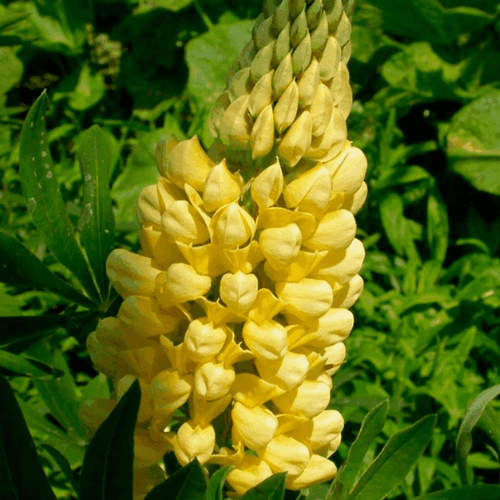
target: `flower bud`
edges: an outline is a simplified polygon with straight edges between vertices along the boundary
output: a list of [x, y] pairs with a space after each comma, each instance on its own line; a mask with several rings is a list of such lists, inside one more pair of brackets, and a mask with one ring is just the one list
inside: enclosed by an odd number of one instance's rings
[[164, 370], [156, 375], [151, 384], [149, 391], [148, 398], [154, 409], [155, 413], [164, 414], [170, 414], [180, 407], [186, 402], [190, 395], [193, 383], [193, 375], [182, 375], [176, 370]]
[[298, 82], [299, 96], [299, 106], [302, 107], [310, 106], [312, 104], [318, 89], [320, 81], [319, 64], [315, 57], [313, 57], [311, 63], [299, 80]]
[[198, 366], [195, 372], [195, 386], [198, 396], [204, 399], [211, 401], [225, 396], [229, 391], [235, 379], [235, 373], [232, 367], [226, 368], [223, 363], [217, 363], [210, 361]]
[[236, 402], [231, 413], [231, 417], [233, 424], [233, 430], [236, 438], [241, 440], [249, 449], [256, 450], [265, 446], [271, 441], [278, 426], [278, 420], [272, 412], [263, 406], [255, 406], [251, 408], [247, 407], [241, 403]]
[[197, 273], [190, 265], [182, 263], [176, 263], [171, 265], [165, 274], [161, 284], [160, 293], [164, 295], [171, 300], [178, 304], [195, 299], [206, 294], [210, 290], [211, 284], [211, 278]]
[[252, 129], [251, 136], [252, 159], [262, 157], [269, 153], [272, 149], [275, 141], [274, 134], [274, 120], [272, 104], [268, 104], [259, 115]]
[[253, 118], [257, 117], [267, 106], [272, 104], [272, 83], [274, 71], [270, 71], [270, 72], [261, 77], [254, 86], [249, 98], [248, 108]]
[[309, 148], [311, 144], [312, 124], [311, 116], [309, 111], [305, 110], [301, 114], [292, 124], [289, 129], [285, 134], [278, 146], [277, 152], [280, 158], [285, 160], [286, 163], [291, 167], [295, 166]]
[[365, 203], [367, 196], [367, 185], [364, 181], [360, 188], [352, 195], [346, 197], [342, 207], [343, 208], [350, 211], [354, 215], [356, 215]]
[[323, 482], [328, 481], [334, 477], [337, 472], [337, 468], [333, 462], [319, 455], [313, 454], [300, 476], [287, 478], [286, 487], [291, 490], [298, 491]]
[[190, 359], [196, 362], [202, 362], [210, 359], [220, 352], [226, 341], [227, 335], [225, 331], [221, 328], [214, 328], [213, 323], [206, 318], [201, 318], [191, 322], [185, 334], [184, 342], [184, 346]]
[[237, 177], [227, 169], [225, 158], [220, 163], [213, 167], [208, 176], [203, 191], [203, 200], [205, 208], [208, 212], [213, 212], [222, 206], [232, 202], [237, 201], [241, 193], [240, 183], [238, 182]]
[[298, 108], [299, 96], [298, 86], [295, 81], [292, 81], [288, 86], [277, 102], [274, 108], [274, 123], [277, 131], [281, 134], [293, 123], [296, 117]]
[[294, 73], [295, 75], [299, 75], [304, 73], [309, 65], [311, 61], [312, 51], [311, 42], [311, 38], [308, 32], [306, 35], [297, 47], [293, 52], [292, 57], [292, 62]]
[[202, 190], [206, 179], [210, 171], [214, 164], [208, 156], [199, 142], [197, 136], [192, 137], [194, 138], [180, 142], [174, 146], [168, 155], [166, 163], [166, 177], [179, 187], [183, 188], [184, 184], [188, 184], [198, 191]]
[[251, 63], [250, 68], [252, 80], [256, 83], [258, 81], [272, 70], [272, 60], [275, 42], [275, 39], [258, 51]]
[[236, 274], [227, 273], [222, 276], [220, 284], [220, 297], [225, 304], [234, 311], [238, 313], [244, 313], [251, 307], [257, 297], [258, 287], [258, 278], [253, 274], [245, 274], [239, 270]]
[[227, 145], [234, 148], [247, 149], [250, 139], [250, 133], [252, 125], [251, 119], [248, 113], [248, 109], [249, 95], [242, 95], [232, 102], [221, 117], [219, 127], [221, 140]]
[[269, 320], [257, 325], [252, 321], [247, 321], [243, 327], [242, 333], [245, 343], [255, 356], [267, 360], [276, 360], [282, 358], [285, 354], [287, 350], [287, 333], [285, 328], [280, 324], [273, 320]]
[[275, 96], [279, 99], [285, 90], [289, 87], [293, 79], [293, 70], [291, 52], [289, 52], [289, 40], [284, 38], [289, 31], [282, 31], [278, 37], [276, 47], [277, 51], [282, 45], [284, 48], [285, 54], [281, 60], [274, 74], [272, 84]]
[[274, 205], [280, 196], [283, 189], [283, 173], [277, 158], [276, 162], [271, 165], [261, 172], [253, 181], [251, 188], [251, 194], [253, 199], [257, 204], [261, 211]]
[[276, 291], [277, 295], [286, 305], [285, 310], [301, 319], [310, 319], [319, 318], [329, 310], [332, 305], [333, 297], [332, 287], [325, 281], [305, 278], [296, 283], [284, 282], [280, 282], [276, 284]]
[[259, 236], [259, 241], [262, 252], [272, 267], [279, 269], [284, 267], [292, 262], [297, 256], [300, 250], [302, 239], [302, 234], [299, 228], [296, 224], [292, 223], [284, 227], [264, 229]]
[[306, 380], [298, 387], [274, 398], [273, 401], [281, 412], [312, 418], [324, 411], [328, 405], [330, 398], [330, 388], [326, 383], [318, 381]]
[[241, 207], [235, 203], [231, 203], [219, 209], [214, 215], [212, 219], [212, 226], [218, 243], [228, 248], [234, 248], [242, 245], [247, 242], [254, 232], [255, 222], [251, 216]]
[[209, 238], [209, 233], [204, 221], [195, 208], [188, 202], [184, 200], [178, 200], [171, 204], [162, 217], [162, 227], [174, 240], [186, 243], [198, 244], [206, 242]]
[[306, 355], [288, 351], [283, 358], [274, 361], [266, 359], [262, 360], [259, 358], [256, 359], [256, 366], [261, 377], [267, 381], [279, 385], [286, 391], [291, 390], [303, 382], [309, 370], [309, 363]]
[[341, 367], [345, 360], [346, 352], [345, 343], [340, 342], [331, 346], [330, 346], [325, 349], [324, 357], [326, 361], [325, 368], [325, 373], [331, 376]]
[[341, 50], [340, 46], [334, 36], [330, 36], [322, 53], [319, 60], [319, 68], [321, 81], [327, 81], [333, 78], [335, 75], [339, 66], [341, 57]]
[[360, 275], [356, 275], [336, 293], [333, 305], [333, 307], [346, 308], [350, 308], [356, 301], [359, 297], [363, 289], [364, 283]]
[[329, 123], [330, 122], [333, 110], [333, 101], [329, 89], [322, 82], [318, 86], [317, 91], [314, 97], [310, 110], [312, 121], [312, 134], [314, 137], [318, 137], [324, 134]]
[[354, 324], [354, 316], [349, 310], [342, 308], [332, 308], [324, 315], [314, 322], [307, 323], [307, 333], [301, 335], [303, 342], [316, 348], [324, 348], [342, 341], [348, 336], [352, 329]]
[[344, 249], [350, 245], [354, 238], [356, 230], [356, 223], [352, 213], [344, 209], [340, 209], [332, 212], [326, 213], [319, 223], [315, 233], [309, 238], [303, 242], [303, 246], [311, 250], [321, 250]]
[[341, 414], [335, 410], [326, 410], [313, 418], [313, 428], [312, 433], [309, 439], [311, 446], [313, 450], [319, 449], [328, 444], [340, 434], [344, 426], [344, 420]]
[[332, 182], [334, 192], [342, 192], [348, 196], [353, 194], [360, 189], [366, 174], [367, 166], [367, 160], [365, 155], [360, 149], [353, 147], [348, 149], [342, 162], [333, 173]]
[[175, 438], [173, 442], [174, 451], [177, 459], [182, 466], [185, 466], [195, 458], [197, 458], [200, 464], [204, 464], [210, 457], [213, 451], [215, 444], [215, 431], [212, 425], [209, 424], [203, 427], [188, 421], [182, 424], [178, 430]]
[[258, 455], [269, 464], [274, 473], [287, 471], [289, 476], [297, 476], [303, 472], [310, 458], [311, 454], [307, 446], [293, 438], [283, 435], [279, 435], [274, 437], [264, 450]]
[[155, 292], [155, 283], [156, 277], [160, 274], [160, 270], [153, 267], [153, 262], [151, 258], [145, 257], [123, 249], [115, 249], [109, 256], [106, 263], [107, 274], [114, 287], [122, 297], [126, 297], [130, 295], [153, 296]]

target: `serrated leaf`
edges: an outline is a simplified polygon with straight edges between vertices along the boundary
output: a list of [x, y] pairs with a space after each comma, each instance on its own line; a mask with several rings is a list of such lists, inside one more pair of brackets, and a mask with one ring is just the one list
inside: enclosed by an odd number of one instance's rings
[[246, 492], [243, 496], [240, 497], [240, 500], [284, 500], [286, 479], [287, 472], [282, 473], [274, 474]]
[[[348, 455], [345, 461], [342, 465], [335, 479], [334, 483], [341, 482], [345, 490], [350, 491], [355, 481], [362, 464], [365, 456], [369, 448], [381, 431], [385, 423], [389, 406], [388, 400], [386, 400], [376, 406], [368, 413], [364, 419], [359, 432], [354, 442], [349, 449]], [[328, 498], [333, 499], [333, 492]]]
[[61, 376], [62, 372], [45, 363], [19, 355], [2, 350], [0, 350], [0, 367], [17, 376], [25, 376], [35, 378], [41, 378]]
[[68, 284], [63, 281], [50, 271], [40, 260], [15, 238], [0, 228], [0, 252], [2, 256], [0, 264], [0, 281], [4, 283], [27, 286], [29, 287], [49, 290], [61, 296], [71, 300], [88, 308], [95, 308], [96, 304]]
[[456, 446], [456, 459], [462, 483], [466, 486], [468, 482], [466, 472], [467, 458], [472, 446], [472, 432], [479, 420], [489, 402], [500, 394], [500, 384], [483, 391], [474, 399], [468, 407], [465, 415], [458, 432]]
[[163, 500], [167, 498], [170, 500], [205, 500], [207, 484], [203, 470], [197, 459], [193, 459], [188, 465], [172, 474], [168, 479], [161, 484], [157, 486], [146, 496], [145, 500]]
[[45, 91], [35, 102], [28, 113], [21, 133], [20, 144], [20, 174], [22, 186], [28, 209], [39, 231], [52, 254], [76, 276], [89, 295], [99, 302], [99, 295], [87, 262], [81, 248], [76, 241], [74, 227], [69, 219], [63, 199], [55, 176], [50, 151], [47, 144], [45, 120], [45, 112], [48, 102]]
[[79, 500], [133, 500], [134, 433], [141, 396], [141, 392], [138, 380], [135, 381], [123, 396], [117, 406], [97, 431], [89, 445], [83, 462], [79, 485], [80, 491]]
[[208, 483], [205, 500], [223, 500], [223, 496], [222, 492], [225, 480], [227, 476], [233, 467], [231, 466], [226, 466], [216, 471], [211, 477]]
[[349, 496], [349, 500], [382, 500], [395, 488], [402, 482], [424, 452], [432, 437], [437, 417], [433, 415], [428, 415], [413, 425], [393, 435], [373, 462], [358, 481]]
[[440, 491], [412, 498], [414, 500], [493, 500], [498, 500], [500, 497], [500, 485], [480, 484], [477, 485], [469, 486], [447, 489], [449, 490]]
[[113, 247], [114, 241], [114, 219], [109, 188], [109, 170], [111, 163], [111, 149], [107, 136], [98, 126], [94, 125], [83, 134], [78, 151], [78, 158], [84, 182], [83, 187], [83, 205], [82, 214], [78, 225], [82, 243], [100, 290], [102, 298], [107, 296], [109, 285], [109, 281], [106, 275], [105, 262]]
[[78, 495], [78, 484], [77, 479], [71, 468], [71, 467], [67, 459], [55, 448], [47, 444], [43, 444], [42, 446], [53, 459], [71, 485], [72, 488], [75, 494]]
[[1, 496], [6, 499], [22, 499], [57, 500], [44, 473], [39, 461], [34, 443], [13, 392], [7, 380], [0, 373], [0, 401], [2, 401], [2, 411], [0, 411], [0, 474]]
[[450, 168], [462, 176], [476, 189], [500, 196], [500, 143], [498, 139], [500, 132], [500, 90], [496, 90], [468, 104], [458, 111], [452, 118], [448, 135], [447, 154]]

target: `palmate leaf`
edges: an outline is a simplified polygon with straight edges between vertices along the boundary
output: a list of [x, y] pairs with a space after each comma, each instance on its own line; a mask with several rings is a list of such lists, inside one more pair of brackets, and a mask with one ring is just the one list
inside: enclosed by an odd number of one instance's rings
[[140, 401], [141, 393], [138, 380], [136, 380], [122, 397], [117, 406], [97, 431], [91, 442], [85, 455], [79, 482], [80, 495], [79, 500], [133, 500], [133, 474], [134, 432]]
[[0, 498], [7, 500], [27, 499], [48, 500], [57, 500], [41, 467], [34, 444], [23, 416], [12, 390], [7, 380], [0, 373], [0, 400], [3, 406], [0, 415]]
[[381, 452], [355, 485], [348, 498], [350, 500], [382, 500], [395, 488], [402, 482], [423, 453], [431, 440], [436, 421], [436, 415], [428, 415], [410, 427], [399, 432], [392, 436]]
[[88, 264], [82, 251], [76, 240], [72, 223], [69, 219], [59, 187], [53, 171], [53, 165], [46, 137], [45, 112], [48, 102], [48, 97], [44, 91], [33, 105], [27, 115], [20, 138], [20, 174], [23, 191], [27, 202], [28, 209], [40, 233], [52, 254], [76, 276], [91, 298], [100, 302], [100, 297]]
[[205, 500], [206, 494], [207, 484], [203, 470], [197, 459], [193, 459], [188, 465], [172, 474], [168, 479], [161, 484], [157, 486], [146, 496], [145, 500], [163, 500], [167, 498], [170, 500]]

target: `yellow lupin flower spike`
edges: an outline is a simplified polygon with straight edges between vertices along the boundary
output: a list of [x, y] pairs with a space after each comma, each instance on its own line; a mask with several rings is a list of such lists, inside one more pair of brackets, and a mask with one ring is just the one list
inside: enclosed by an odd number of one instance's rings
[[[108, 257], [107, 270], [111, 282], [124, 299], [116, 318], [104, 318], [88, 339], [88, 350], [96, 368], [112, 379], [115, 389], [113, 400], [86, 402], [82, 410], [85, 421], [93, 433], [136, 377], [140, 380], [142, 395], [135, 437], [135, 500], [141, 500], [161, 480], [162, 470], [157, 463], [165, 451], [173, 451], [182, 466], [192, 460], [234, 466], [226, 480], [237, 497], [275, 472], [288, 472], [286, 487], [295, 491], [332, 478], [338, 469], [329, 458], [340, 445], [343, 419], [335, 409], [330, 409], [331, 377], [345, 361], [345, 340], [355, 323], [350, 308], [362, 292], [363, 282], [358, 273], [364, 258], [364, 246], [356, 238], [355, 215], [365, 202], [367, 187], [363, 181], [367, 166], [365, 155], [348, 141], [345, 121], [353, 103], [346, 64], [350, 54], [350, 0], [265, 0], [264, 13], [256, 20], [251, 39], [230, 71], [227, 87], [212, 111], [210, 125], [216, 140], [208, 154], [196, 137], [183, 141], [159, 142], [155, 153], [160, 176], [156, 185], [146, 187], [139, 196], [137, 208], [142, 249], [138, 254], [117, 249]], [[227, 423], [223, 432], [215, 432], [213, 420]]]

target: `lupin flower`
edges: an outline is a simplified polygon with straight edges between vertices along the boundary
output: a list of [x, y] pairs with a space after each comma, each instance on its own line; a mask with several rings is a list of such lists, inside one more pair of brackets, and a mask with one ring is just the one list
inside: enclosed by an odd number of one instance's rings
[[[268, 0], [252, 31], [252, 38], [229, 73], [227, 86], [209, 117], [216, 144], [207, 154], [196, 137], [185, 141], [162, 141], [155, 150], [159, 177], [156, 185], [146, 187], [139, 197], [137, 209], [142, 251], [138, 254], [116, 249], [108, 259], [108, 276], [124, 300], [116, 318], [105, 318], [89, 337], [88, 346], [95, 367], [112, 379], [115, 389], [114, 402], [98, 400], [85, 406], [85, 421], [92, 430], [105, 418], [135, 377], [141, 382], [142, 395], [135, 441], [135, 499], [140, 500], [161, 480], [162, 469], [156, 465], [164, 452], [171, 449], [182, 466], [197, 458], [200, 462], [234, 466], [226, 480], [238, 497], [273, 473], [287, 472], [287, 489], [298, 490], [332, 478], [338, 469], [329, 458], [340, 445], [343, 417], [329, 406], [333, 375], [345, 361], [345, 340], [353, 326], [353, 315], [348, 310], [362, 292], [363, 282], [358, 274], [364, 257], [363, 244], [355, 238], [355, 216], [365, 201], [367, 189], [363, 181], [367, 166], [365, 156], [346, 139], [346, 119], [353, 103], [346, 64], [351, 52], [349, 19], [342, 0]], [[212, 421], [223, 413], [227, 428], [217, 433]]]

